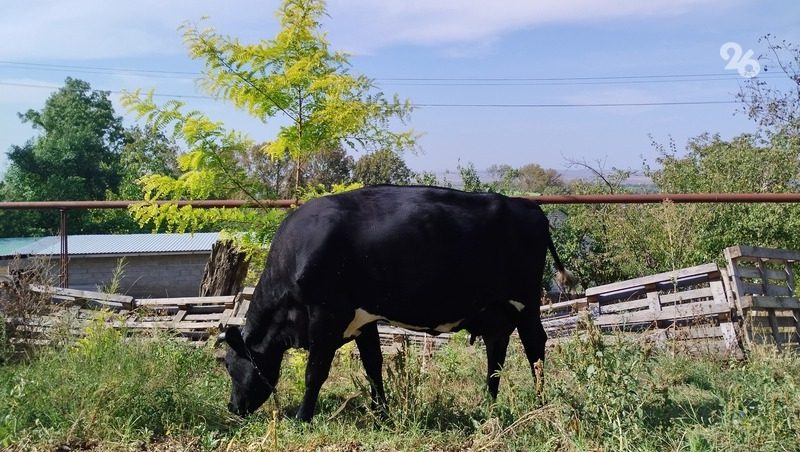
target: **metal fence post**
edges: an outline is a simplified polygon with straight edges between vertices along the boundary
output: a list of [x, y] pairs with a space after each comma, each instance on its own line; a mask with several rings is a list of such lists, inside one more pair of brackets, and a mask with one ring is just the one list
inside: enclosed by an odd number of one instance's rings
[[60, 228], [59, 232], [60, 240], [60, 286], [64, 288], [69, 288], [69, 265], [68, 242], [68, 234], [67, 227], [68, 213], [67, 209], [62, 208], [60, 211]]

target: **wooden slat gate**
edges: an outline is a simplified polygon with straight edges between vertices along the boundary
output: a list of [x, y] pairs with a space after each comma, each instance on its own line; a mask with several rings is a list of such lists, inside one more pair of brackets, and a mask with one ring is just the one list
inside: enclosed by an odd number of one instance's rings
[[800, 346], [800, 300], [797, 296], [795, 285], [795, 267], [800, 261], [800, 251], [785, 250], [744, 246], [734, 246], [723, 250], [730, 278], [730, 291], [738, 313], [742, 320], [743, 337], [749, 344], [774, 344], [779, 349], [791, 348], [797, 350]]
[[595, 324], [605, 330], [646, 331], [657, 332], [657, 341], [663, 345], [671, 344], [687, 351], [704, 352], [738, 356], [741, 351], [736, 335], [733, 307], [726, 296], [723, 282], [724, 276], [716, 264], [711, 263], [590, 288], [586, 292], [586, 298]]

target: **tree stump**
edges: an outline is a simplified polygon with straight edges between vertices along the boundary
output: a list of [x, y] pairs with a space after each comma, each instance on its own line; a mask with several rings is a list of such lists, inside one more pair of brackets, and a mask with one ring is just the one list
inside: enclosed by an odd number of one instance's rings
[[249, 264], [249, 259], [246, 254], [238, 249], [232, 241], [218, 241], [213, 245], [210, 257], [205, 267], [200, 289], [199, 296], [216, 296], [235, 295], [242, 290]]

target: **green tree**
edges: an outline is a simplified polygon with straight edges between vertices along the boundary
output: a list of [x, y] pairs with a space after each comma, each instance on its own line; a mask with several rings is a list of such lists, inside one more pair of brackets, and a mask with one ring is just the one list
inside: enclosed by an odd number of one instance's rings
[[[3, 197], [7, 200], [20, 201], [45, 200], [103, 200], [108, 191], [117, 191], [120, 181], [119, 154], [124, 142], [124, 135], [120, 117], [116, 115], [107, 92], [92, 90], [88, 83], [77, 79], [67, 78], [63, 87], [49, 97], [40, 111], [31, 110], [19, 115], [23, 122], [30, 124], [40, 134], [21, 146], [12, 146], [8, 154], [10, 165], [5, 177]], [[49, 212], [21, 212], [3, 214], [3, 220], [21, 227], [15, 231], [3, 231], [12, 234], [38, 234], [53, 233], [58, 230], [58, 216]], [[103, 226], [88, 222], [88, 213], [77, 211], [71, 214], [71, 231], [90, 232], [101, 230]], [[25, 218], [21, 221], [15, 221], [12, 217]]]
[[322, 149], [310, 158], [307, 166], [305, 179], [309, 185], [322, 187], [326, 190], [331, 190], [334, 185], [341, 184], [347, 184], [352, 181], [355, 164], [353, 157], [349, 156], [343, 148], [340, 146], [334, 148]]
[[457, 164], [457, 169], [462, 181], [462, 185], [461, 190], [469, 192], [477, 192], [488, 191], [492, 188], [481, 181], [480, 177], [473, 163], [470, 162], [466, 165]]
[[[275, 120], [282, 124], [275, 138], [259, 149], [280, 162], [287, 156], [292, 163], [293, 191], [295, 195], [301, 194], [309, 165], [315, 155], [338, 149], [387, 149], [398, 152], [415, 147], [412, 131], [394, 132], [389, 125], [406, 120], [411, 110], [410, 103], [387, 98], [375, 89], [372, 79], [349, 74], [347, 55], [330, 50], [319, 21], [325, 13], [324, 2], [317, 0], [285, 0], [277, 13], [281, 28], [276, 37], [245, 45], [235, 38], [218, 34], [215, 30], [188, 25], [183, 27], [185, 41], [193, 58], [203, 60], [205, 67], [200, 86], [210, 94], [230, 102], [264, 122]], [[242, 165], [242, 157], [254, 144], [247, 136], [228, 130], [199, 111], [184, 111], [184, 104], [175, 100], [156, 106], [152, 94], [143, 98], [136, 92], [123, 98], [127, 107], [137, 112], [153, 129], [166, 131], [186, 145], [187, 152], [179, 157], [181, 176], [153, 175], [141, 179], [147, 203], [134, 209], [139, 222], [165, 223], [176, 229], [191, 229], [213, 223], [239, 230], [273, 230], [257, 221], [252, 210], [233, 209], [197, 211], [190, 208], [179, 209], [171, 205], [160, 208], [149, 201], [164, 199], [207, 199], [213, 197], [258, 199], [259, 188]], [[343, 190], [345, 186], [335, 185], [331, 191]], [[259, 239], [269, 240], [268, 233]]]
[[558, 171], [551, 169], [546, 169], [535, 163], [531, 163], [518, 168], [514, 168], [507, 164], [493, 165], [487, 170], [494, 180], [492, 184], [495, 190], [506, 193], [549, 193], [560, 192], [564, 190], [565, 184]]
[[325, 34], [321, 30], [320, 20], [325, 14], [325, 3], [320, 0], [284, 0], [277, 14], [281, 29], [275, 38], [249, 45], [243, 44], [237, 39], [222, 35], [210, 28], [201, 29], [191, 25], [184, 25], [184, 38], [193, 58], [204, 60], [205, 67], [202, 85], [209, 93], [232, 102], [263, 121], [280, 116], [289, 124], [281, 126], [277, 136], [265, 149], [268, 154], [280, 158], [288, 152], [294, 165], [294, 187], [297, 191], [303, 183], [303, 170], [315, 153], [345, 146], [370, 150], [383, 149], [400, 151], [414, 147], [413, 132], [391, 132], [389, 125], [392, 120], [405, 120], [412, 109], [409, 102], [401, 102], [399, 98], [387, 99], [375, 89], [374, 82], [365, 76], [349, 74], [347, 54], [330, 50]]
[[[685, 154], [679, 156], [671, 146], [668, 150], [659, 146], [658, 168], [647, 172], [661, 192], [693, 193], [698, 192], [737, 192], [772, 193], [797, 192], [800, 188], [800, 136], [775, 135], [766, 143], [750, 135], [741, 135], [729, 141], [723, 140], [717, 135], [704, 134], [690, 141]], [[704, 206], [705, 216], [701, 219], [695, 219], [692, 233], [698, 237], [696, 261], [712, 261], [718, 259], [722, 250], [726, 247], [738, 244], [798, 249], [800, 245], [800, 207], [796, 204], [760, 204], [731, 203]]]
[[[247, 177], [253, 179], [253, 194], [259, 198], [274, 199], [283, 199], [290, 198], [296, 194], [293, 186], [294, 178], [292, 161], [288, 151], [278, 158], [265, 153], [263, 149], [269, 144], [265, 143], [252, 146], [237, 155], [237, 164], [245, 170]], [[354, 160], [341, 147], [332, 149], [323, 150], [311, 157], [303, 172], [302, 179], [312, 186], [321, 187], [325, 190], [331, 190], [334, 185], [351, 183]]]
[[412, 172], [407, 166], [404, 160], [394, 152], [388, 150], [380, 150], [363, 156], [356, 161], [353, 173], [354, 180], [365, 185], [390, 184], [406, 185], [410, 183]]
[[768, 136], [779, 134], [794, 136], [800, 135], [800, 48], [797, 44], [784, 40], [778, 41], [773, 35], [766, 34], [759, 41], [767, 44], [767, 52], [759, 57], [764, 72], [771, 72], [785, 75], [787, 83], [783, 86], [770, 80], [758, 77], [746, 79], [736, 98], [742, 103], [742, 111], [758, 124]]
[[534, 193], [546, 193], [561, 190], [565, 185], [558, 171], [548, 168], [544, 168], [536, 163], [532, 163], [523, 166], [518, 169], [518, 188], [520, 191]]
[[120, 199], [128, 200], [141, 199], [143, 195], [141, 186], [138, 182], [142, 177], [157, 174], [179, 177], [180, 173], [178, 163], [178, 156], [181, 151], [179, 145], [172, 139], [164, 134], [157, 131], [148, 131], [138, 125], [125, 130], [125, 143], [120, 152], [121, 180], [116, 196]]

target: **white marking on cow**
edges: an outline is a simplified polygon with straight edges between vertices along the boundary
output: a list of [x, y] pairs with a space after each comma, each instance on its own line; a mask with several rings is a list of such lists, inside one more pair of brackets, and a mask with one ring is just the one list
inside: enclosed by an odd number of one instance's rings
[[513, 307], [517, 309], [517, 311], [522, 311], [525, 307], [525, 305], [524, 304], [514, 300], [508, 300], [508, 301]]
[[[348, 339], [353, 337], [357, 337], [361, 333], [360, 329], [367, 324], [379, 320], [384, 320], [395, 326], [407, 329], [419, 331], [428, 331], [432, 328], [412, 325], [394, 321], [383, 316], [372, 314], [361, 308], [357, 308], [354, 313], [354, 317], [348, 325], [343, 334], [343, 339]], [[441, 333], [446, 333], [450, 332], [461, 323], [463, 319], [452, 322], [441, 324], [432, 329]]]
[[386, 320], [385, 317], [375, 315], [368, 312], [363, 309], [357, 308], [354, 314], [354, 318], [347, 327], [343, 334], [343, 338], [347, 339], [359, 335], [361, 327], [376, 320]]

